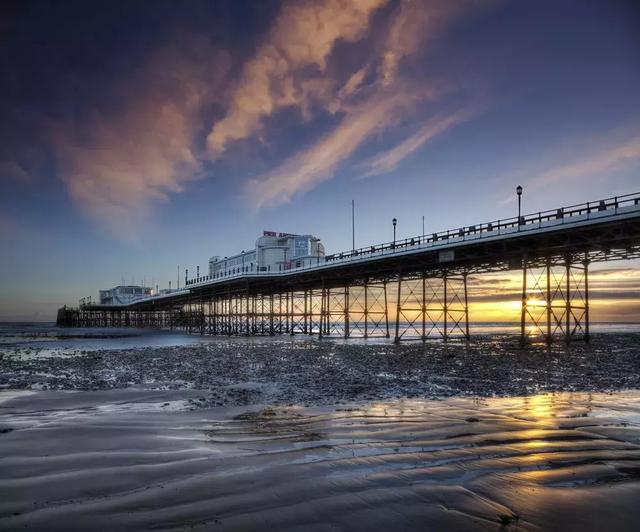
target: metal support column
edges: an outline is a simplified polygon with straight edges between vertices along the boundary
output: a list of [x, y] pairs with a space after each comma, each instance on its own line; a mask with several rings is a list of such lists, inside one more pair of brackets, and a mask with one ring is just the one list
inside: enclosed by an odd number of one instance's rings
[[421, 308], [422, 322], [421, 327], [422, 327], [421, 331], [422, 343], [426, 342], [426, 319], [427, 311], [426, 304], [427, 306], [426, 289], [426, 271], [422, 271], [422, 291], [421, 304], [422, 302]]
[[398, 267], [398, 278], [397, 301], [396, 313], [395, 334], [394, 343], [399, 343], [400, 339], [400, 327], [401, 305], [401, 294], [402, 276], [402, 272]]
[[368, 337], [368, 319], [369, 314], [368, 307], [368, 279], [365, 279], [364, 284], [364, 338], [367, 339]]
[[349, 284], [346, 284], [344, 290], [344, 338], [348, 338], [350, 334], [349, 323]]
[[565, 261], [566, 275], [566, 281], [565, 304], [566, 305], [565, 314], [566, 321], [565, 328], [565, 339], [568, 344], [571, 340], [571, 318], [572, 314], [571, 303], [571, 260], [568, 256]]
[[385, 278], [383, 282], [384, 298], [384, 306], [385, 318], [386, 334], [386, 338], [390, 338], [389, 321], [388, 316], [388, 312], [387, 289], [387, 279]]
[[470, 339], [469, 322], [469, 316], [468, 293], [468, 288], [467, 281], [468, 273], [464, 271], [463, 275], [464, 291], [464, 300], [465, 322], [465, 336], [468, 341]]
[[589, 293], [588, 276], [589, 260], [585, 259], [583, 262], [584, 270], [584, 293], [585, 291], [584, 299], [585, 307], [584, 312], [585, 330], [584, 337], [585, 341], [590, 342], [590, 333], [589, 324], [590, 320], [589, 315]]
[[443, 338], [445, 342], [448, 340], [448, 316], [449, 310], [448, 299], [448, 295], [447, 274], [444, 272], [443, 279], [444, 298], [443, 303], [444, 303], [443, 308], [443, 317], [444, 321], [443, 328]]
[[552, 334], [551, 330], [552, 318], [552, 306], [551, 283], [551, 259], [547, 257], [546, 264], [546, 307], [547, 305], [546, 314], [547, 314], [546, 339], [547, 343], [552, 343]]
[[320, 321], [319, 326], [319, 339], [322, 339], [323, 335], [324, 320], [325, 314], [325, 282], [324, 278], [322, 279], [321, 296]]
[[522, 286], [521, 309], [521, 344], [524, 344], [526, 340], [526, 328], [525, 330], [527, 299], [527, 258], [525, 254], [522, 260], [522, 265], [523, 277]]

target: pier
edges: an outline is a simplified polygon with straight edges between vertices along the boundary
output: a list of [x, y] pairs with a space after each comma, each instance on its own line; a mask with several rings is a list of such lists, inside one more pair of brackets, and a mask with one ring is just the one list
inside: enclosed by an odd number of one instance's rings
[[187, 280], [185, 288], [158, 295], [145, 296], [125, 305], [100, 305], [85, 301], [77, 308], [62, 307], [58, 312], [58, 325], [80, 327], [146, 327], [180, 329], [190, 333], [214, 335], [252, 335], [302, 334], [323, 337], [393, 338], [395, 342], [413, 340], [470, 338], [468, 277], [490, 272], [522, 270], [521, 342], [540, 337], [548, 342], [589, 340], [589, 267], [594, 263], [640, 258], [640, 192], [380, 244], [329, 255], [317, 263], [277, 272], [240, 272], [218, 276], [201, 276]]

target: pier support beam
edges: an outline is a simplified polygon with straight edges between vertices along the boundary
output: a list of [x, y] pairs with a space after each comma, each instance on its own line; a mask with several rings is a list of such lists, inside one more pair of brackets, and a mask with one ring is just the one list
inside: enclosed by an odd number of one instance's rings
[[408, 276], [398, 275], [398, 285], [394, 342], [398, 343], [402, 340], [418, 340], [425, 341], [430, 338], [441, 338], [447, 340], [452, 337], [458, 337], [469, 338], [469, 314], [467, 276], [466, 272], [453, 274], [443, 270], [438, 277], [423, 271], [420, 275]]
[[530, 263], [524, 258], [523, 263], [523, 270], [521, 316], [521, 344], [540, 338], [549, 343], [559, 340], [569, 343], [575, 340], [589, 340], [589, 297], [588, 274], [589, 260], [578, 262], [568, 256], [563, 259], [556, 259], [549, 257], [543, 262]]

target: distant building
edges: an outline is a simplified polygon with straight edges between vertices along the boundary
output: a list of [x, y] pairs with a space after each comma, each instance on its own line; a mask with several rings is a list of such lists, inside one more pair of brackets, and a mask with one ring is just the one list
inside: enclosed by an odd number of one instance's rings
[[299, 235], [264, 231], [263, 235], [257, 239], [255, 249], [240, 253], [230, 257], [213, 256], [209, 261], [209, 278], [213, 279], [231, 275], [256, 272], [276, 272], [319, 264], [324, 262], [325, 250], [318, 237], [310, 235]]
[[112, 305], [127, 304], [141, 297], [152, 295], [153, 291], [151, 287], [134, 286], [130, 285], [128, 286], [118, 286], [111, 289], [103, 290], [99, 291], [101, 305]]

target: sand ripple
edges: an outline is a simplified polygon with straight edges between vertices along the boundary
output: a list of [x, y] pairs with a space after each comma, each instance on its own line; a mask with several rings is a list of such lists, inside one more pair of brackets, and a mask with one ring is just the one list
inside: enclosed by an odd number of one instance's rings
[[[4, 530], [128, 530], [149, 529], [172, 530], [411, 530], [433, 528], [440, 530], [636, 530], [640, 507], [640, 392], [629, 392], [612, 395], [568, 393], [504, 399], [448, 399], [444, 401], [411, 400], [375, 403], [338, 409], [295, 407], [257, 410], [225, 409], [174, 411], [103, 408], [114, 397], [98, 391], [89, 399], [81, 395], [50, 392], [3, 402], [0, 428], [15, 429], [0, 433], [0, 527]], [[150, 398], [139, 394], [127, 404], [149, 403]]]

